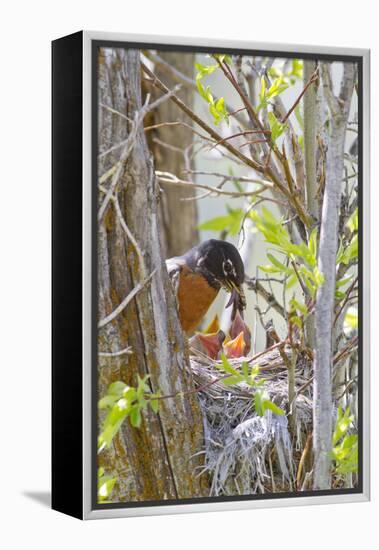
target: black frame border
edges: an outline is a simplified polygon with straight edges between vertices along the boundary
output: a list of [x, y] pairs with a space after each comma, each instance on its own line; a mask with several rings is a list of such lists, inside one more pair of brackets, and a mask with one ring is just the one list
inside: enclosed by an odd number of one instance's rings
[[[82, 353], [83, 349], [82, 332], [82, 262], [83, 258], [82, 237], [82, 192], [83, 182], [82, 173], [83, 161], [82, 148], [83, 126], [83, 31], [52, 41], [52, 408], [51, 412], [52, 462], [52, 508], [81, 519], [83, 515], [83, 421], [82, 378], [83, 366]], [[74, 497], [70, 488], [71, 484], [78, 489]], [[67, 472], [71, 475], [69, 484]]]

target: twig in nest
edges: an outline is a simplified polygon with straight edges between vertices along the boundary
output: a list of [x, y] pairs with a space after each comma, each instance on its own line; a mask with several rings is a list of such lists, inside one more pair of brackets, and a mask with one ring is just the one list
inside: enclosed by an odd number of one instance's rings
[[297, 472], [296, 481], [298, 490], [302, 489], [301, 488], [301, 483], [302, 473], [304, 466], [304, 465], [306, 458], [310, 451], [312, 446], [312, 435], [314, 434], [308, 434], [305, 446], [302, 453]]

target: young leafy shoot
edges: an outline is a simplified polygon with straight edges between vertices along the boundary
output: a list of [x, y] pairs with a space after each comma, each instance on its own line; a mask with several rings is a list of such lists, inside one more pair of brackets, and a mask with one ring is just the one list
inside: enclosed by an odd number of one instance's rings
[[230, 375], [222, 379], [223, 384], [229, 386], [241, 383], [244, 383], [251, 387], [255, 390], [253, 400], [255, 410], [258, 416], [263, 416], [268, 409], [275, 414], [282, 416], [286, 413], [273, 402], [270, 399], [267, 391], [262, 388], [265, 381], [263, 378], [256, 380], [259, 373], [259, 366], [249, 367], [248, 362], [243, 362], [240, 370], [235, 369], [230, 363], [225, 354], [221, 354], [221, 364], [216, 362], [215, 366], [220, 370]]
[[258, 266], [261, 270], [267, 273], [275, 273], [282, 274], [289, 279], [286, 286], [287, 290], [298, 282], [308, 289], [311, 296], [315, 297], [317, 290], [324, 282], [324, 278], [317, 266], [317, 227], [312, 231], [310, 235], [308, 244], [303, 243], [299, 244], [293, 244], [287, 229], [283, 226], [282, 221], [277, 219], [268, 209], [263, 207], [261, 215], [256, 211], [252, 211], [250, 214], [251, 219], [255, 222], [256, 227], [262, 234], [265, 238], [266, 242], [274, 246], [273, 251], [279, 253], [286, 261], [280, 261], [271, 253], [266, 254], [271, 263], [267, 265]]
[[[200, 63], [196, 63], [195, 66], [197, 70], [196, 81], [196, 85], [200, 95], [208, 105], [209, 111], [213, 118], [214, 123], [217, 127], [223, 120], [229, 125], [229, 115], [225, 106], [225, 101], [223, 97], [215, 99], [212, 93], [209, 85], [205, 87], [202, 82], [205, 77], [211, 75], [219, 67], [217, 64], [209, 65], [204, 65]], [[220, 59], [222, 56], [219, 56]]]
[[350, 409], [348, 406], [345, 411], [339, 406], [337, 413], [337, 419], [333, 436], [333, 442], [332, 457], [335, 463], [336, 471], [337, 474], [343, 474], [356, 473], [358, 470], [358, 436], [353, 433], [349, 433], [355, 416], [350, 415]]
[[223, 216], [219, 216], [211, 219], [199, 225], [197, 229], [221, 232], [225, 231], [229, 235], [233, 236], [237, 235], [240, 229], [243, 218], [245, 214], [244, 210], [240, 208], [233, 209], [228, 205], [226, 205], [227, 210], [227, 214]]
[[104, 468], [100, 467], [98, 470], [98, 488], [97, 492], [98, 498], [98, 503], [102, 503], [102, 504], [111, 502], [109, 499], [113, 490], [114, 486], [117, 481], [117, 477], [113, 477], [105, 474]]
[[99, 400], [98, 406], [100, 410], [106, 410], [107, 413], [102, 425], [102, 430], [98, 438], [98, 453], [110, 446], [113, 439], [117, 433], [125, 419], [129, 417], [130, 424], [134, 427], [139, 428], [142, 422], [142, 412], [149, 405], [154, 412], [158, 413], [159, 393], [152, 394], [149, 386], [147, 383], [148, 375], [143, 378], [138, 377], [138, 381], [137, 388], [129, 386], [119, 381], [112, 383], [108, 388], [106, 395]]

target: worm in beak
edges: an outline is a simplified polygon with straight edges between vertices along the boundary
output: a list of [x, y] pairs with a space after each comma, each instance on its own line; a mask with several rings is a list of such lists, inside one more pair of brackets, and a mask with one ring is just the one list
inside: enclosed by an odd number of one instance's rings
[[231, 293], [230, 298], [225, 308], [232, 306], [233, 304], [233, 311], [232, 318], [234, 318], [237, 311], [239, 311], [242, 313], [246, 306], [246, 301], [244, 293], [242, 287], [239, 287], [232, 282], [228, 281], [229, 285], [228, 286], [228, 291]]

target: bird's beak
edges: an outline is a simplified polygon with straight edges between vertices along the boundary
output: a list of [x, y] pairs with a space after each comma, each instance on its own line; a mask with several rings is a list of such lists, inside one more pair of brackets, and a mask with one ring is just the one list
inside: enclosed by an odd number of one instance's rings
[[233, 304], [236, 304], [238, 310], [245, 309], [246, 305], [246, 300], [242, 286], [239, 286], [232, 281], [226, 278], [225, 283], [225, 289], [232, 294], [231, 295], [226, 307], [228, 307]]

